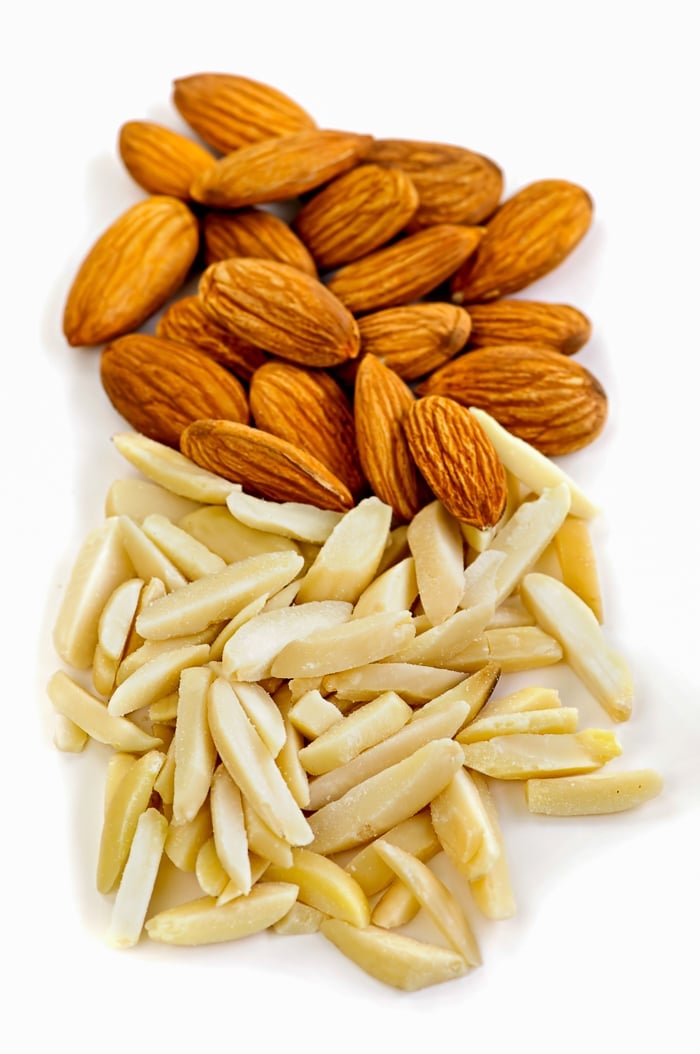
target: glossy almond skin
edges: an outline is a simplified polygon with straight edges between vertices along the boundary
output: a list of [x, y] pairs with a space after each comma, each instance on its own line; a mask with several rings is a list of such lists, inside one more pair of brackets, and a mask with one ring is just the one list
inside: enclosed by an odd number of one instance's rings
[[510, 432], [529, 443], [549, 457], [569, 453], [588, 445], [602, 431], [607, 415], [607, 397], [598, 380], [578, 362], [546, 347], [514, 344], [487, 347], [468, 352], [436, 372], [419, 387], [420, 394], [446, 396], [466, 406], [474, 406], [487, 412]]
[[251, 258], [232, 258], [212, 265], [203, 273], [199, 288], [200, 302], [207, 315], [239, 337], [282, 358], [311, 367], [335, 366], [358, 355], [360, 343], [356, 320], [337, 298], [319, 281], [286, 264]]
[[217, 208], [241, 208], [256, 204], [288, 200], [315, 188], [353, 167], [367, 151], [373, 137], [340, 131], [311, 129], [254, 143], [234, 151], [218, 161], [195, 180], [190, 191], [195, 201]]
[[227, 153], [247, 144], [271, 137], [289, 134], [302, 129], [315, 127], [315, 121], [299, 104], [274, 87], [244, 77], [223, 73], [205, 72], [177, 79], [173, 83], [173, 103], [181, 115], [205, 142], [222, 153]]
[[295, 229], [312, 254], [321, 269], [331, 269], [362, 257], [386, 244], [406, 226], [418, 207], [419, 201], [418, 193], [410, 178], [399, 169], [383, 168], [377, 165], [363, 164], [333, 180], [316, 194], [301, 209], [294, 222]]
[[161, 338], [145, 334], [129, 334], [105, 346], [101, 358], [101, 378], [104, 389], [114, 407], [135, 430], [159, 442], [178, 449], [181, 432], [192, 422], [203, 417], [214, 416], [245, 423], [249, 420], [247, 397], [241, 383], [231, 374], [202, 353]]
[[232, 212], [212, 211], [205, 214], [202, 225], [206, 265], [234, 256], [248, 256], [286, 263], [316, 278], [317, 268], [309, 250], [285, 222], [270, 212], [255, 207]]
[[120, 130], [118, 142], [119, 153], [128, 172], [139, 185], [151, 194], [168, 195], [186, 200], [190, 198], [189, 190], [193, 180], [216, 160], [213, 154], [196, 142], [166, 127], [153, 122], [135, 120], [124, 123]]
[[100, 236], [82, 263], [69, 291], [63, 315], [63, 332], [71, 346], [94, 346], [136, 329], [169, 299], [183, 284], [197, 253], [199, 245], [198, 223], [190, 210], [181, 200], [168, 196], [153, 196], [129, 208]]
[[198, 296], [194, 295], [174, 300], [161, 315], [156, 326], [156, 335], [200, 351], [244, 381], [249, 381], [256, 369], [268, 361], [268, 356], [262, 350], [238, 337], [229, 330], [215, 322], [204, 310]]
[[292, 444], [257, 428], [222, 420], [202, 419], [191, 424], [182, 434], [180, 442], [181, 452], [197, 464], [234, 482], [240, 483], [246, 491], [271, 500], [283, 502], [298, 502], [338, 511], [351, 508], [353, 504], [352, 496], [346, 487], [318, 460]]
[[373, 354], [406, 381], [413, 380], [427, 374], [445, 364], [464, 347], [470, 337], [471, 321], [468, 312], [454, 304], [435, 302], [427, 302], [386, 309], [358, 318], [361, 342], [361, 353]]
[[485, 233], [477, 252], [454, 276], [451, 283], [452, 300], [465, 304], [502, 298], [520, 290], [551, 271], [561, 263], [577, 245], [590, 227], [593, 214], [592, 201], [586, 191], [578, 185], [562, 180], [542, 180], [528, 185], [509, 198], [486, 224]]
[[510, 343], [548, 346], [566, 355], [573, 355], [590, 339], [591, 323], [587, 316], [578, 309], [569, 305], [528, 300], [506, 298], [486, 303], [470, 305], [469, 314], [472, 324], [469, 347], [482, 347]]
[[450, 399], [439, 396], [427, 396], [416, 401], [405, 418], [404, 427], [411, 453], [433, 493], [453, 516], [462, 522], [478, 529], [485, 529], [495, 525], [504, 513], [507, 495], [507, 487], [505, 470], [492, 444], [479, 424], [466, 408]]
[[310, 370], [280, 361], [272, 361], [258, 369], [252, 379], [249, 396], [252, 415], [257, 427], [292, 443], [320, 460], [346, 485], [356, 499], [366, 491], [366, 484], [357, 449], [353, 411], [348, 398], [338, 383], [324, 370]]

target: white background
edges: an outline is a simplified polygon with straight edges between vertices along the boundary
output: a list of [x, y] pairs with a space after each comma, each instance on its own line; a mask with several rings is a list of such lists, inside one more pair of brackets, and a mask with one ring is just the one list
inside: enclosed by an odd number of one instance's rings
[[[333, 3], [84, 3], [14, 4], [2, 32], [2, 271], [3, 678], [0, 960], [5, 970], [0, 1047], [8, 1051], [192, 1049], [318, 1050], [451, 1048], [496, 1051], [700, 1051], [697, 1016], [699, 914], [700, 726], [698, 687], [698, 272], [697, 61], [689, 0], [659, 4], [510, 2]], [[410, 996], [386, 989], [346, 962], [320, 938], [260, 938], [201, 951], [142, 945], [130, 952], [114, 952], [103, 945], [110, 904], [95, 892], [93, 879], [104, 754], [94, 746], [77, 758], [55, 752], [44, 685], [57, 664], [49, 634], [70, 563], [83, 534], [100, 520], [106, 486], [124, 470], [108, 439], [122, 425], [100, 389], [97, 351], [68, 349], [60, 333], [61, 310], [70, 281], [85, 252], [108, 223], [142, 195], [120, 166], [115, 146], [120, 123], [147, 117], [182, 128], [169, 99], [172, 78], [206, 70], [236, 72], [276, 85], [304, 105], [322, 126], [452, 142], [489, 154], [505, 169], [507, 194], [537, 178], [560, 177], [584, 184], [596, 202], [595, 225], [573, 257], [527, 294], [574, 303], [593, 319], [594, 337], [577, 357], [603, 381], [611, 401], [605, 435], [565, 465], [605, 509], [595, 528], [606, 602], [606, 632], [634, 668], [638, 700], [630, 723], [618, 729], [628, 766], [657, 766], [667, 781], [664, 795], [633, 814], [553, 822], [526, 816], [519, 796], [503, 793], [504, 822], [519, 910], [515, 920], [478, 926], [485, 964], [469, 978]], [[595, 724], [610, 727], [602, 710], [590, 711]]]

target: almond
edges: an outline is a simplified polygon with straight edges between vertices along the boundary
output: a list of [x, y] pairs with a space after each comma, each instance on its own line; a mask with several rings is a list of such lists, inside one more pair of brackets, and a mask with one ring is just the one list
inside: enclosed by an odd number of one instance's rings
[[242, 485], [244, 490], [273, 501], [302, 503], [340, 512], [353, 506], [353, 499], [346, 486], [317, 459], [290, 443], [259, 429], [228, 421], [212, 419], [202, 419], [191, 424], [182, 434], [180, 444], [181, 452], [201, 467]]
[[173, 88], [173, 103], [183, 118], [206, 143], [223, 153], [227, 153], [247, 144], [271, 137], [289, 134], [302, 129], [316, 127], [313, 118], [288, 96], [273, 87], [241, 76], [219, 73], [200, 73], [174, 80]]
[[462, 349], [470, 336], [471, 326], [470, 315], [464, 309], [452, 304], [435, 302], [426, 302], [391, 308], [361, 317], [358, 321], [361, 343], [361, 353], [373, 354], [405, 380], [414, 380], [442, 366]]
[[588, 340], [591, 332], [591, 321], [579, 310], [569, 305], [517, 299], [502, 299], [491, 302], [470, 305], [469, 312], [473, 326], [469, 339], [470, 347], [492, 346], [508, 343], [545, 345], [567, 355], [575, 354]]
[[473, 225], [480, 224], [493, 213], [499, 202], [503, 188], [503, 176], [500, 168], [489, 158], [461, 147], [447, 144], [401, 139], [378, 139], [372, 145], [367, 156], [367, 161], [399, 168], [410, 176], [419, 194], [420, 204], [410, 223], [410, 229], [415, 230], [437, 224], [448, 223]]
[[377, 165], [363, 164], [333, 180], [302, 207], [294, 222], [295, 229], [312, 253], [320, 269], [331, 269], [364, 256], [387, 243], [404, 228], [418, 207], [418, 193], [410, 178], [398, 169], [383, 168]]
[[205, 214], [203, 221], [203, 234], [206, 265], [235, 256], [246, 256], [276, 260], [293, 266], [313, 277], [317, 277], [316, 265], [308, 249], [286, 222], [268, 211], [256, 208], [250, 208], [232, 212], [211, 211]]
[[309, 129], [292, 134], [264, 140], [241, 148], [221, 159], [199, 176], [192, 185], [191, 194], [196, 201], [219, 208], [241, 208], [249, 205], [287, 200], [319, 186], [354, 166], [364, 154], [372, 141], [372, 137], [342, 131]]
[[505, 470], [493, 446], [480, 425], [465, 407], [448, 398], [431, 395], [415, 401], [404, 420], [404, 428], [412, 456], [435, 496], [456, 519], [480, 530], [494, 526], [503, 514], [508, 496]]
[[518, 344], [477, 349], [461, 356], [437, 371], [419, 387], [420, 394], [445, 396], [466, 406], [474, 406], [487, 412], [509, 431], [551, 457], [575, 451], [589, 444], [602, 430], [607, 416], [607, 397], [598, 380], [578, 362], [549, 348]]
[[240, 382], [206, 355], [165, 339], [145, 334], [130, 334], [119, 338], [105, 347], [101, 359], [101, 378], [104, 389], [114, 407], [135, 430], [158, 442], [177, 448], [181, 432], [191, 422], [200, 418], [215, 416], [247, 423], [249, 416], [246, 395]]
[[156, 326], [156, 335], [198, 350], [246, 381], [250, 380], [255, 370], [266, 362], [268, 357], [262, 350], [238, 337], [229, 330], [215, 322], [204, 310], [198, 295], [176, 299], [161, 315]]
[[400, 377], [370, 353], [361, 358], [357, 371], [354, 394], [354, 411], [358, 450], [363, 471], [376, 495], [393, 508], [398, 519], [409, 522], [427, 500], [402, 427], [404, 419], [414, 402], [414, 394]]
[[518, 291], [548, 273], [561, 263], [580, 241], [590, 226], [593, 210], [592, 200], [584, 189], [568, 181], [554, 179], [531, 183], [509, 198], [487, 223], [485, 233], [477, 252], [453, 277], [451, 285], [452, 297], [455, 302], [469, 304], [474, 301], [497, 299]]
[[322, 461], [348, 488], [356, 499], [366, 490], [366, 482], [361, 469], [356, 440], [353, 412], [348, 398], [335, 380], [323, 370], [310, 370], [282, 362], [269, 362], [255, 372], [250, 387], [250, 407], [256, 426], [292, 443]]
[[168, 195], [186, 200], [190, 197], [189, 190], [192, 183], [200, 173], [214, 163], [215, 157], [206, 149], [192, 140], [168, 128], [153, 122], [135, 120], [124, 123], [120, 130], [118, 144], [119, 153], [126, 168], [134, 180], [150, 194]]
[[129, 208], [101, 235], [82, 263], [68, 294], [63, 317], [63, 330], [70, 346], [96, 345], [136, 329], [170, 298], [183, 284], [198, 251], [199, 237], [197, 221], [191, 211], [182, 201], [170, 196], [153, 196]]
[[251, 258], [232, 258], [212, 265], [203, 273], [199, 288], [200, 303], [210, 317], [239, 337], [282, 358], [313, 367], [334, 366], [359, 354], [359, 333], [355, 319], [337, 298], [319, 281], [286, 264]]
[[405, 304], [418, 299], [434, 289], [453, 274], [477, 248], [482, 236], [480, 228], [444, 224], [434, 226], [406, 237], [338, 270], [328, 282], [328, 288], [354, 313], [363, 313]]

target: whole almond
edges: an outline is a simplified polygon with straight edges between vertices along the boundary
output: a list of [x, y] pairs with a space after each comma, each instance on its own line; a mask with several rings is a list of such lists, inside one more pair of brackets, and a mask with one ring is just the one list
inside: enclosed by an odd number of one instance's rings
[[204, 419], [193, 423], [181, 434], [180, 447], [182, 453], [200, 466], [243, 486], [244, 490], [274, 501], [310, 504], [321, 508], [341, 511], [352, 507], [353, 499], [346, 486], [317, 459], [290, 443], [260, 429], [224, 420]]
[[146, 334], [128, 334], [106, 345], [101, 356], [101, 380], [106, 393], [115, 408], [135, 430], [159, 442], [177, 449], [182, 431], [194, 420], [212, 415], [244, 423], [250, 419], [245, 391], [238, 380], [206, 355], [159, 337]]
[[129, 208], [98, 239], [82, 263], [69, 291], [63, 315], [63, 330], [70, 346], [96, 345], [136, 329], [169, 299], [183, 284], [198, 251], [199, 234], [197, 221], [187, 205], [176, 198], [168, 196], [153, 196]]
[[276, 88], [244, 77], [229, 74], [205, 72], [177, 79], [173, 83], [173, 103], [183, 118], [205, 142], [222, 153], [227, 153], [247, 144], [271, 137], [289, 134], [302, 129], [315, 127], [314, 119], [294, 101]]
[[219, 208], [240, 208], [256, 204], [282, 201], [293, 198], [324, 183], [353, 167], [366, 152], [372, 140], [371, 136], [333, 130], [308, 129], [293, 134], [269, 138], [238, 149], [219, 160], [196, 179], [191, 188], [192, 197], [200, 203]]
[[251, 258], [232, 258], [211, 265], [203, 274], [199, 288], [200, 301], [205, 312], [216, 322], [241, 338], [284, 359], [312, 367], [329, 367], [355, 357], [359, 352], [359, 333], [355, 319], [337, 298], [319, 281], [286, 264]]
[[366, 313], [389, 307], [403, 305], [420, 298], [433, 290], [453, 274], [477, 248], [482, 236], [481, 228], [445, 224], [434, 226], [410, 235], [359, 260], [341, 268], [329, 279], [328, 288], [354, 313]]
[[208, 356], [244, 381], [249, 381], [256, 369], [268, 361], [268, 356], [260, 349], [238, 337], [229, 330], [215, 322], [204, 310], [198, 296], [194, 295], [174, 300], [159, 317], [156, 327], [156, 335], [197, 350]]
[[120, 130], [118, 144], [119, 153], [126, 168], [134, 180], [149, 193], [173, 196], [187, 201], [190, 196], [190, 186], [197, 176], [215, 161], [215, 157], [201, 145], [168, 128], [153, 122], [135, 120], [124, 123]]
[[504, 297], [523, 288], [551, 271], [563, 261], [581, 240], [590, 226], [593, 212], [592, 202], [586, 191], [578, 185], [562, 180], [544, 180], [529, 184], [507, 200], [487, 223], [484, 236], [476, 253], [453, 277], [451, 284], [452, 297], [455, 302], [469, 304], [475, 301], [490, 300]]
[[310, 199], [301, 209], [294, 222], [295, 229], [312, 254], [321, 269], [331, 269], [366, 255], [384, 245], [403, 229], [416, 211], [419, 202], [418, 193], [410, 178], [399, 169], [383, 168], [377, 165], [363, 164], [333, 180]]
[[471, 326], [470, 315], [464, 309], [450, 303], [426, 302], [387, 309], [358, 318], [362, 354], [373, 354], [405, 380], [414, 380], [442, 366], [463, 348], [470, 336]]
[[415, 400], [411, 390], [396, 373], [371, 354], [367, 354], [361, 359], [357, 371], [354, 393], [354, 408], [357, 443], [362, 468], [375, 494], [393, 508], [396, 518], [409, 522], [427, 500], [403, 429], [403, 423]]
[[498, 205], [503, 189], [503, 177], [500, 167], [487, 157], [456, 145], [403, 139], [377, 139], [372, 145], [367, 156], [367, 161], [399, 168], [410, 176], [419, 194], [420, 204], [409, 225], [412, 230], [443, 223], [480, 224], [493, 213]]
[[607, 397], [598, 380], [577, 361], [549, 348], [512, 344], [477, 349], [462, 355], [439, 370], [419, 386], [419, 394], [449, 397], [465, 406], [474, 406], [487, 412], [509, 431], [550, 457], [572, 452], [589, 444], [602, 431], [607, 415]]
[[353, 412], [348, 398], [335, 380], [323, 370], [309, 370], [284, 362], [272, 361], [258, 369], [252, 379], [249, 396], [252, 415], [257, 427], [288, 441], [322, 461], [348, 488], [356, 499], [366, 490], [366, 483], [361, 468], [357, 447]]
[[279, 261], [298, 268], [313, 277], [317, 277], [317, 270], [311, 253], [286, 222], [268, 211], [256, 208], [248, 208], [233, 212], [211, 211], [205, 214], [202, 225], [205, 251], [205, 261], [207, 265], [234, 256], [248, 256]]
[[588, 341], [591, 331], [591, 322], [583, 312], [569, 305], [517, 299], [501, 299], [487, 303], [470, 305], [469, 312], [472, 323], [469, 346], [474, 347], [490, 346], [511, 343], [548, 346], [566, 355], [573, 355]]

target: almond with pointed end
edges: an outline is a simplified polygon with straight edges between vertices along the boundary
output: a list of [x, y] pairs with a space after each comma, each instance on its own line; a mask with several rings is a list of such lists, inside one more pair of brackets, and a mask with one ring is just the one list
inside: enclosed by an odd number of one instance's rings
[[477, 251], [453, 277], [451, 287], [453, 300], [458, 303], [498, 299], [524, 288], [559, 265], [577, 245], [588, 230], [592, 219], [593, 205], [588, 193], [578, 185], [563, 180], [551, 179], [532, 183], [523, 188], [505, 202], [486, 225], [485, 234]]
[[230, 212], [212, 210], [206, 213], [203, 219], [203, 234], [206, 265], [235, 256], [249, 256], [265, 259], [270, 259], [289, 264], [316, 278], [317, 270], [313, 258], [305, 245], [287, 223], [272, 213], [260, 208], [248, 208]]
[[198, 251], [199, 235], [197, 221], [187, 205], [176, 198], [162, 195], [151, 197], [129, 208], [100, 236], [81, 264], [68, 294], [63, 317], [63, 332], [71, 346], [93, 346], [136, 329], [170, 298], [183, 284]]
[[179, 298], [170, 304], [160, 317], [156, 326], [156, 335], [200, 351], [245, 381], [249, 381], [256, 369], [267, 361], [268, 357], [263, 351], [237, 336], [225, 327], [220, 325], [205, 312], [198, 295]]
[[469, 411], [451, 399], [438, 396], [427, 396], [415, 402], [404, 419], [404, 428], [412, 456], [434, 494], [457, 520], [482, 529], [496, 525], [503, 514], [508, 494], [505, 470], [490, 440]]
[[425, 375], [442, 366], [463, 348], [470, 336], [471, 328], [470, 315], [464, 309], [452, 304], [435, 302], [425, 302], [390, 308], [358, 318], [362, 354], [371, 353], [405, 380], [410, 381]]
[[160, 194], [188, 200], [190, 186], [197, 176], [217, 160], [208, 150], [192, 140], [162, 125], [150, 121], [134, 120], [125, 123], [120, 129], [118, 143], [119, 153], [128, 172], [139, 185], [151, 194]]
[[575, 307], [565, 304], [505, 298], [481, 304], [470, 304], [469, 315], [471, 320], [470, 347], [492, 346], [508, 343], [548, 346], [568, 356], [575, 353], [590, 339], [591, 323], [587, 316]]

